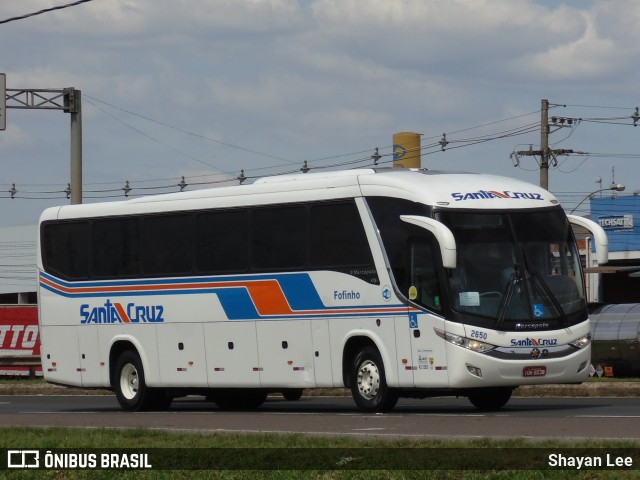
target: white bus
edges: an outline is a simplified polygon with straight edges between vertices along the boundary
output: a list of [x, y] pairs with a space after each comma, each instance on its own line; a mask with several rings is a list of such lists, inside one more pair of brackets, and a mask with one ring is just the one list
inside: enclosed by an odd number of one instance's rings
[[[466, 396], [478, 409], [500, 409], [519, 385], [580, 382], [588, 376], [590, 361], [590, 331], [580, 259], [568, 218], [552, 194], [531, 184], [496, 176], [397, 169], [369, 169], [265, 178], [251, 184], [104, 203], [49, 208], [41, 215], [38, 255], [39, 281], [39, 318], [43, 372], [48, 382], [84, 388], [113, 389], [123, 410], [167, 408], [175, 397], [199, 393], [223, 408], [258, 408], [270, 392], [284, 392], [288, 398], [298, 398], [304, 388], [348, 387], [359, 410], [376, 413], [392, 409], [399, 397]], [[607, 262], [607, 237], [597, 224], [580, 218], [570, 219], [592, 230], [600, 263]]]

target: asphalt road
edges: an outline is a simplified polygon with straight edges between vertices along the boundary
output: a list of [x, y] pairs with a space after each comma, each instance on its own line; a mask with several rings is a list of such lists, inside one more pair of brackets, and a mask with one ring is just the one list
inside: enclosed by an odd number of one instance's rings
[[277, 397], [270, 397], [258, 412], [225, 412], [200, 397], [191, 397], [175, 400], [168, 412], [122, 412], [113, 396], [0, 396], [0, 426], [50, 426], [166, 429], [180, 431], [207, 432], [236, 432], [257, 433], [261, 432], [300, 433], [320, 435], [345, 435], [355, 437], [409, 438], [420, 439], [441, 438], [454, 439], [493, 438], [562, 439], [570, 441], [595, 438], [640, 440], [640, 400], [636, 398], [540, 398], [514, 397], [501, 411], [488, 413], [479, 412], [464, 398], [451, 397], [420, 400], [402, 399], [393, 412], [386, 414], [364, 414], [357, 412], [350, 397], [303, 397], [300, 401], [289, 402]]

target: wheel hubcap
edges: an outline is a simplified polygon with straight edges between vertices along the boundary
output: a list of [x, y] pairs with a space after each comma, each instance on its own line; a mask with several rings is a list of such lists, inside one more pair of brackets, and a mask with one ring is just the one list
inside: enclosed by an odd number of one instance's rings
[[130, 400], [134, 398], [137, 394], [138, 390], [138, 374], [137, 370], [134, 365], [130, 364], [126, 364], [123, 368], [121, 372], [120, 381], [120, 385], [122, 393], [126, 399]]
[[377, 365], [369, 360], [362, 363], [358, 371], [357, 383], [360, 394], [365, 398], [372, 399], [377, 395], [380, 388], [380, 374]]

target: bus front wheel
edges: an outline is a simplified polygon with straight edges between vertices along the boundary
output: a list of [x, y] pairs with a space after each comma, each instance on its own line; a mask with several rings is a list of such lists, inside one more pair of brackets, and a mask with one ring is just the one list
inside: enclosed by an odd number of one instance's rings
[[483, 388], [469, 394], [468, 397], [469, 401], [478, 409], [484, 411], [489, 411], [498, 410], [504, 406], [510, 400], [513, 389], [509, 387], [496, 387], [494, 388]]
[[285, 400], [290, 401], [296, 401], [301, 399], [303, 393], [303, 389], [299, 389], [292, 388], [288, 389], [285, 389], [281, 392]]
[[353, 361], [350, 374], [350, 387], [354, 401], [360, 410], [364, 412], [384, 412], [392, 410], [398, 399], [398, 393], [387, 386], [383, 362], [377, 349], [373, 347], [369, 346], [363, 348], [358, 352]]

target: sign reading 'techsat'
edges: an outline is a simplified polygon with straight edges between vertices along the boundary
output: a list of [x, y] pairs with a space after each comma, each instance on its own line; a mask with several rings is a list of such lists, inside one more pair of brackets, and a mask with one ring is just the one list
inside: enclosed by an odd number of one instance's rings
[[599, 217], [598, 223], [603, 229], [608, 230], [632, 230], [634, 227], [633, 216], [629, 214], [623, 215], [614, 215]]

